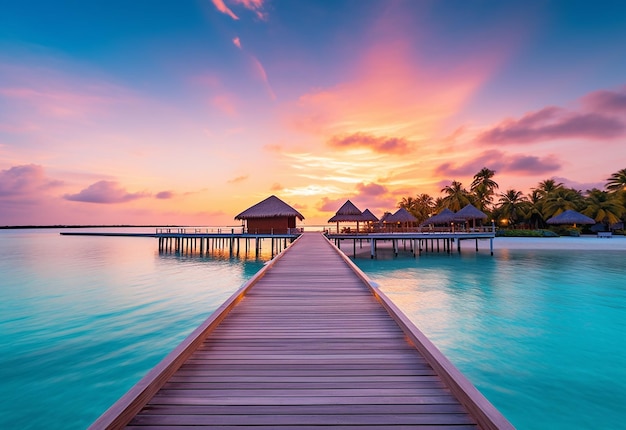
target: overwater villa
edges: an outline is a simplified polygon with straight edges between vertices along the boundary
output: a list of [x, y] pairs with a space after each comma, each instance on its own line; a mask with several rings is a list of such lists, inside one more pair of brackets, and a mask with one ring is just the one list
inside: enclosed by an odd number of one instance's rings
[[246, 225], [245, 231], [254, 234], [287, 234], [296, 230], [296, 217], [300, 220], [304, 220], [304, 216], [295, 209], [274, 195], [273, 195], [254, 205], [237, 215], [234, 219], [245, 221]]

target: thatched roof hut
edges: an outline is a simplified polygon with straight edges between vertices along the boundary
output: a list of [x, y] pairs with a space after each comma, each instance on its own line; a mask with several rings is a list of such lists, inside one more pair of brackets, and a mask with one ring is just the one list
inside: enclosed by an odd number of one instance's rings
[[567, 224], [573, 224], [575, 228], [576, 224], [594, 224], [597, 222], [595, 220], [574, 210], [566, 210], [560, 214], [551, 218], [546, 221], [547, 223], [552, 225]]
[[296, 218], [304, 221], [304, 216], [292, 207], [277, 197], [273, 195], [252, 206], [234, 217], [237, 220], [245, 220], [247, 223], [247, 231], [250, 233], [259, 233], [263, 234], [272, 233], [287, 233], [291, 229], [296, 228]]
[[407, 228], [410, 224], [418, 221], [416, 217], [415, 217], [409, 212], [404, 208], [400, 208], [394, 213], [386, 217], [385, 222], [392, 228], [397, 225], [403, 225]]
[[487, 219], [488, 215], [484, 213], [471, 204], [468, 204], [457, 212], [455, 213], [455, 219], [472, 220], [479, 219]]
[[487, 219], [488, 215], [484, 213], [471, 204], [468, 204], [455, 213], [455, 220], [467, 221], [472, 220], [474, 228], [476, 225], [476, 219], [482, 220]]
[[386, 223], [389, 217], [392, 215], [391, 212], [384, 212], [383, 216], [379, 219], [380, 223]]
[[414, 216], [404, 208], [400, 208], [386, 219], [386, 222], [393, 223], [400, 223], [417, 222], [417, 218]]
[[448, 208], [444, 208], [442, 211], [421, 223], [422, 226], [427, 225], [447, 224], [453, 222], [456, 218], [456, 214]]
[[363, 215], [361, 211], [348, 199], [337, 211], [335, 215], [328, 220], [328, 222], [353, 222], [364, 221]]
[[337, 222], [337, 234], [339, 231], [339, 222], [357, 222], [357, 232], [359, 227], [359, 222], [363, 222], [366, 221], [361, 211], [348, 199], [339, 209], [333, 217], [328, 220], [329, 223], [333, 222]]
[[362, 214], [363, 216], [363, 220], [367, 222], [378, 222], [379, 220], [369, 209], [365, 209]]

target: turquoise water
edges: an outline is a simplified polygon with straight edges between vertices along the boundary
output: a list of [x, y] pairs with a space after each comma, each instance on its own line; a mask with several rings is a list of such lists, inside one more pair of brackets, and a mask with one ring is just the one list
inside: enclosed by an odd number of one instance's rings
[[168, 255], [159, 255], [155, 238], [97, 237], [78, 237], [60, 236], [56, 230], [5, 231], [0, 231], [0, 428], [41, 429], [84, 429], [131, 387], [263, 265], [263, 260], [231, 260], [221, 254], [211, 258]]
[[465, 251], [460, 255], [424, 254], [420, 257], [370, 260], [357, 258], [356, 262], [411, 319], [518, 429], [626, 429], [626, 251], [542, 250], [497, 250], [493, 258], [486, 252]]
[[[265, 252], [261, 259], [231, 259], [224, 253], [212, 257], [159, 255], [155, 238], [61, 237], [56, 230], [0, 231], [0, 428], [84, 429], [157, 363], [247, 279], [259, 270], [269, 256]], [[464, 251], [459, 255], [425, 254], [415, 259], [401, 254], [399, 258], [360, 259], [355, 260], [461, 370], [519, 429], [622, 429], [626, 420], [626, 284], [625, 251], [527, 250], [497, 249], [494, 258], [485, 252]]]

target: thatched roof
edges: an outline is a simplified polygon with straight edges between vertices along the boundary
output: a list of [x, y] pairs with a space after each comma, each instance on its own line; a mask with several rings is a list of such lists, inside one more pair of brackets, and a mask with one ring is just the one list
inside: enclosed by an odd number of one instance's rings
[[468, 204], [457, 212], [455, 213], [455, 219], [470, 220], [475, 219], [485, 219], [489, 217], [484, 213], [471, 204]]
[[378, 222], [379, 220], [369, 209], [365, 209], [362, 214], [363, 216], [364, 221]]
[[567, 210], [556, 216], [546, 221], [549, 224], [594, 224], [597, 222], [595, 220], [580, 213], [576, 211], [572, 210]]
[[363, 216], [362, 212], [348, 199], [340, 208], [333, 217], [328, 220], [328, 222], [355, 222], [366, 221]]
[[286, 217], [294, 216], [302, 220], [304, 219], [303, 215], [277, 197], [273, 195], [256, 204], [242, 212], [235, 217], [236, 220], [242, 220], [254, 218], [261, 218]]
[[389, 216], [386, 220], [386, 222], [394, 223], [417, 222], [417, 218], [415, 217], [409, 212], [404, 208], [400, 208], [393, 214]]
[[385, 212], [382, 217], [381, 217], [379, 221], [385, 223], [383, 222], [388, 222], [389, 216], [390, 218], [392, 214], [389, 212]]
[[446, 224], [451, 222], [456, 219], [456, 214], [448, 208], [444, 208], [441, 212], [429, 218], [420, 224], [422, 225], [437, 224]]

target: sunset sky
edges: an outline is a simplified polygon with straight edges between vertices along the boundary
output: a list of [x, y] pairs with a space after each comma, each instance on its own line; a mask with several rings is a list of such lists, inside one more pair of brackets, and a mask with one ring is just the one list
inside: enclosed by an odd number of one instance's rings
[[626, 167], [626, 1], [453, 1], [293, 0], [62, 1], [3, 1], [0, 13], [0, 225], [51, 224], [157, 224], [236, 225], [233, 216], [273, 193], [305, 215], [305, 226], [325, 223], [347, 199], [379, 216], [386, 210], [394, 211], [400, 198], [425, 193], [438, 197], [442, 187], [457, 179], [469, 188], [472, 176], [484, 166], [495, 170], [501, 193], [512, 187], [527, 192], [543, 179], [552, 178], [581, 190], [603, 186], [609, 175]]

